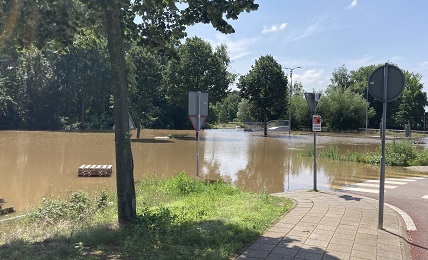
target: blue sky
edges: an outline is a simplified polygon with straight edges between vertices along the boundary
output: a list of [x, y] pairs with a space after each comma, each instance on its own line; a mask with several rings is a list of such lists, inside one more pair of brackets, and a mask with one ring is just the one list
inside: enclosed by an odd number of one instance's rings
[[[187, 29], [188, 37], [197, 36], [209, 42], [214, 46], [221, 43], [226, 44], [231, 58], [230, 71], [243, 75], [250, 70], [256, 59], [268, 54], [273, 56], [283, 67], [303, 67], [293, 71], [293, 82], [300, 81], [306, 91], [319, 90], [324, 90], [330, 82], [331, 74], [335, 68], [346, 65], [348, 71], [355, 70], [363, 66], [382, 64], [388, 61], [398, 65], [402, 69], [421, 74], [424, 85], [423, 91], [428, 92], [428, 0], [422, 0], [269, 0], [255, 0], [259, 5], [259, 10], [251, 13], [242, 13], [238, 20], [230, 22], [236, 30], [235, 34], [225, 35], [218, 32], [209, 25], [197, 25]], [[287, 75], [290, 72], [284, 69]]]

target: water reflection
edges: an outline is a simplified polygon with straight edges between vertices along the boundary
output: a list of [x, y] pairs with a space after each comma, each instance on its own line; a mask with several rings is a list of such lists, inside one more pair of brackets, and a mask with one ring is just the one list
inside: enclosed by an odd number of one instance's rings
[[[64, 195], [68, 192], [80, 189], [91, 191], [115, 187], [114, 133], [95, 133], [0, 131], [0, 198], [5, 198], [9, 205], [21, 212], [26, 211], [31, 205], [38, 204], [43, 197]], [[267, 137], [263, 137], [261, 132], [247, 132], [232, 130], [206, 130], [201, 134], [200, 149], [200, 173], [205, 178], [214, 179], [221, 178], [244, 190], [269, 193], [313, 188], [313, 157], [301, 157], [297, 151], [314, 144], [312, 135], [276, 135], [272, 133]], [[152, 130], [143, 130], [141, 139], [132, 141], [135, 180], [141, 179], [144, 175], [153, 174], [162, 178], [175, 175], [182, 170], [189, 175], [195, 175], [197, 143], [194, 138], [194, 131]], [[336, 189], [368, 179], [378, 179], [379, 166], [318, 159], [317, 171], [318, 175], [317, 189]], [[379, 143], [379, 139], [356, 139], [320, 136], [317, 140], [319, 150], [330, 144], [338, 145], [342, 151], [372, 151]], [[78, 167], [83, 164], [113, 164], [113, 176], [109, 178], [82, 178], [77, 176]], [[408, 174], [403, 168], [387, 168], [387, 176], [391, 177], [404, 176]], [[165, 139], [170, 134], [188, 135], [186, 139]]]
[[[204, 134], [204, 172], [207, 177], [213, 179], [220, 177], [230, 181], [238, 187], [248, 190], [259, 192], [264, 191], [270, 193], [302, 189], [312, 189], [314, 185], [314, 168], [313, 157], [305, 157], [300, 155], [298, 151], [313, 145], [313, 136], [309, 134], [296, 136], [280, 135], [272, 134], [264, 138], [261, 133], [253, 133], [230, 130], [207, 130]], [[317, 189], [334, 190], [355, 184], [368, 179], [378, 179], [379, 166], [317, 158]], [[317, 137], [317, 151], [329, 145], [338, 146], [342, 152], [366, 152], [375, 150], [379, 143], [379, 139], [321, 136]], [[409, 174], [403, 168], [388, 168], [388, 177], [400, 177]]]

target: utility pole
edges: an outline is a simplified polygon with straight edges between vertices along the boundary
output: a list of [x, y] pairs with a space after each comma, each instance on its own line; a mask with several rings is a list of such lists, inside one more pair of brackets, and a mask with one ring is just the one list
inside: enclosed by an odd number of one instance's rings
[[369, 88], [367, 86], [366, 95], [366, 118], [365, 133], [365, 137], [367, 137], [368, 127], [368, 110], [369, 106], [368, 97]]
[[291, 133], [291, 123], [292, 105], [292, 90], [293, 92], [292, 76], [293, 70], [296, 69], [301, 68], [299, 65], [298, 67], [290, 68], [284, 68], [290, 70], [290, 91], [289, 89], [290, 94], [289, 99], [290, 97], [289, 104], [289, 118], [288, 127], [289, 129], [288, 134], [290, 137]]

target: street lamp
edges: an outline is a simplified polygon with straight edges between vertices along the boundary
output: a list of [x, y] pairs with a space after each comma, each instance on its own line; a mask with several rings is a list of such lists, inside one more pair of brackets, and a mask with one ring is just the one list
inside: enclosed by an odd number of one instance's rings
[[289, 103], [290, 101], [289, 108], [289, 120], [288, 124], [289, 128], [289, 137], [291, 133], [291, 121], [292, 105], [292, 89], [293, 91], [292, 76], [293, 70], [296, 69], [301, 68], [299, 65], [298, 67], [290, 68], [284, 68], [290, 70], [290, 88], [290, 98]]
[[365, 137], [367, 137], [368, 125], [368, 106], [369, 108], [368, 95], [369, 89], [367, 86], [366, 99], [366, 122], [365, 133]]

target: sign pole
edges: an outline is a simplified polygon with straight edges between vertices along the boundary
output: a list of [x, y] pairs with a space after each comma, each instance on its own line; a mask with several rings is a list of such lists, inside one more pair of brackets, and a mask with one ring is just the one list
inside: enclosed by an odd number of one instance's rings
[[[317, 191], [317, 169], [316, 152], [316, 131], [314, 131], [314, 165], [313, 163], [314, 171], [313, 169], [314, 173], [314, 191]], [[315, 110], [314, 113], [315, 115]]]
[[316, 133], [317, 131], [321, 131], [321, 119], [319, 115], [316, 115], [316, 108], [318, 104], [320, 98], [320, 94], [312, 93], [305, 93], [305, 97], [307, 101], [310, 110], [312, 114], [312, 130], [314, 133], [314, 153], [313, 172], [314, 176], [313, 179], [314, 185], [312, 190], [317, 191], [317, 171], [316, 150]]
[[381, 144], [382, 148], [381, 157], [380, 175], [379, 196], [379, 206], [378, 225], [378, 229], [383, 229], [383, 224], [384, 202], [384, 197], [385, 175], [385, 149], [386, 129], [386, 125], [387, 103], [387, 94], [388, 94], [387, 90], [388, 84], [388, 63], [386, 63], [384, 67], [384, 75], [383, 98], [383, 103], [382, 126], [382, 137]]
[[379, 206], [378, 229], [383, 229], [384, 198], [385, 178], [385, 150], [386, 128], [387, 103], [395, 100], [401, 95], [406, 85], [404, 73], [396, 66], [385, 63], [385, 65], [379, 67], [372, 72], [369, 78], [368, 85], [368, 89], [374, 98], [382, 102], [383, 102], [383, 111], [381, 125], [381, 145], [382, 147], [380, 163], [379, 190]]
[[196, 168], [196, 176], [199, 176], [199, 144], [200, 136], [199, 138], [200, 129], [201, 105], [200, 106], [201, 95], [201, 91], [199, 91], [197, 92], [198, 98], [198, 113], [197, 117], [198, 119], [197, 136], [197, 151]]
[[208, 116], [208, 93], [204, 93], [200, 91], [195, 92], [189, 92], [188, 116], [195, 130], [196, 134], [197, 144], [196, 142], [197, 147], [196, 162], [196, 176], [199, 176], [199, 156], [200, 150], [199, 146], [200, 136], [199, 138], [201, 128]]

